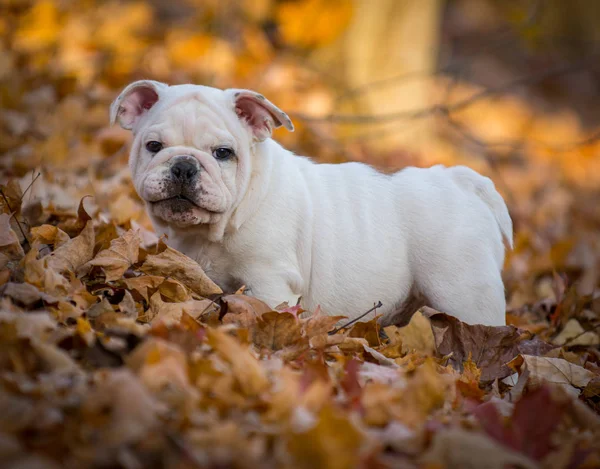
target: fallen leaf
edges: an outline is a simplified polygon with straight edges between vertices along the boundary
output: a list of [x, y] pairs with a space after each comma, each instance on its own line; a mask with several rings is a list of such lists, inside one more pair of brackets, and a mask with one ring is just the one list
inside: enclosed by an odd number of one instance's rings
[[272, 308], [262, 301], [253, 297], [241, 294], [235, 294], [233, 295], [226, 295], [220, 298], [220, 302], [222, 305], [220, 316], [223, 324], [235, 324], [243, 328], [251, 328], [262, 314], [272, 311]]
[[549, 454], [555, 444], [553, 440], [553, 434], [556, 430], [564, 415], [567, 403], [554, 398], [547, 387], [539, 387], [526, 394], [516, 403], [511, 416], [507, 422], [493, 403], [489, 402], [480, 405], [475, 409], [474, 414], [488, 435], [495, 440], [507, 447], [520, 452], [538, 461]]
[[165, 277], [171, 277], [179, 281], [196, 293], [202, 296], [207, 296], [222, 293], [222, 290], [211, 280], [206, 275], [198, 263], [181, 253], [167, 246], [167, 249], [158, 255], [149, 255], [144, 263], [140, 268], [141, 271], [150, 275], [161, 275]]
[[208, 342], [213, 348], [231, 367], [231, 372], [237, 380], [244, 393], [249, 396], [256, 396], [262, 392], [266, 391], [269, 386], [269, 382], [263, 369], [255, 357], [251, 355], [249, 349], [243, 346], [230, 336], [218, 329], [208, 329]]
[[458, 370], [462, 370], [463, 363], [471, 356], [475, 364], [481, 371], [481, 381], [487, 382], [509, 376], [512, 372], [506, 364], [521, 353], [542, 355], [554, 347], [525, 332], [521, 333], [515, 326], [497, 326], [471, 325], [464, 323], [453, 317], [424, 307], [425, 314], [429, 317], [435, 341], [436, 350], [439, 355], [444, 356], [449, 355], [449, 363]]
[[574, 318], [569, 319], [560, 332], [552, 341], [553, 344], [561, 346], [566, 344], [570, 346], [593, 346], [600, 345], [600, 337], [595, 331], [585, 331], [579, 322]]
[[79, 235], [66, 242], [52, 253], [44, 258], [45, 265], [48, 269], [52, 269], [63, 274], [76, 271], [87, 262], [92, 259], [93, 255], [94, 242], [95, 240], [94, 235], [93, 222], [89, 220]]
[[40, 242], [38, 243], [53, 245], [55, 249], [59, 247], [69, 241], [70, 239], [69, 235], [59, 228], [57, 226], [44, 224], [38, 227], [34, 227], [31, 229], [32, 239], [33, 242]]
[[14, 301], [23, 305], [26, 307], [31, 307], [37, 303], [42, 302], [46, 304], [54, 304], [58, 303], [58, 299], [48, 294], [42, 292], [32, 285], [27, 283], [18, 283], [8, 282], [3, 288], [3, 294], [10, 298]]
[[332, 406], [325, 406], [318, 415], [316, 425], [308, 431], [299, 433], [292, 433], [288, 435], [287, 448], [295, 466], [301, 468], [309, 468], [326, 467], [332, 469], [343, 469], [356, 467], [359, 460], [359, 453], [363, 435], [348, 418]]
[[82, 414], [97, 436], [108, 448], [137, 443], [142, 441], [150, 436], [150, 432], [156, 431], [160, 424], [159, 416], [164, 410], [164, 406], [159, 403], [142, 384], [136, 375], [126, 369], [99, 371], [93, 375], [93, 384], [86, 394], [81, 410]]
[[164, 281], [164, 277], [155, 275], [142, 275], [138, 277], [124, 278], [123, 281], [129, 290], [135, 291], [139, 293], [144, 299], [144, 300], [149, 301], [150, 297], [154, 292]]
[[428, 467], [440, 467], [468, 469], [477, 469], [485, 467], [491, 469], [503, 469], [508, 466], [526, 469], [535, 469], [539, 466], [533, 461], [523, 455], [502, 446], [484, 435], [458, 428], [452, 428], [439, 431], [433, 436], [432, 445], [419, 460]]
[[411, 318], [409, 323], [403, 327], [390, 326], [385, 329], [390, 338], [394, 337], [393, 341], [399, 341], [402, 345], [402, 353], [408, 353], [413, 351], [427, 355], [432, 355], [435, 350], [435, 343], [430, 320], [424, 316], [419, 309]]
[[101, 267], [105, 275], [105, 281], [110, 282], [120, 279], [125, 272], [130, 266], [138, 261], [140, 242], [140, 238], [137, 232], [130, 230], [119, 237], [111, 241], [109, 248], [99, 252], [96, 257], [88, 262], [80, 269], [83, 273], [87, 273], [93, 267]]
[[251, 329], [251, 337], [254, 344], [258, 349], [266, 349], [274, 351], [280, 350], [285, 347], [293, 345], [302, 339], [300, 323], [297, 318], [291, 313], [282, 313], [275, 311], [270, 311], [259, 316], [257, 322]]
[[11, 215], [4, 213], [0, 213], [0, 251], [10, 258], [20, 258], [25, 254], [20, 244], [19, 239], [15, 232], [13, 230], [10, 223]]
[[580, 394], [582, 390], [595, 376], [591, 371], [560, 358], [554, 358], [534, 356], [521, 354], [509, 363], [509, 366], [520, 373], [527, 373], [528, 379], [528, 383], [533, 386], [537, 386], [545, 382], [561, 387], [568, 393], [576, 397]]

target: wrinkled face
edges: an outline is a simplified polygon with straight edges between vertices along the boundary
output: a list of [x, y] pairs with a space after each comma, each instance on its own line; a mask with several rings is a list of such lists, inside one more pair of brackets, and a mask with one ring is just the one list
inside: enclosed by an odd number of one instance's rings
[[151, 216], [168, 225], [179, 227], [216, 223], [232, 212], [243, 196], [249, 184], [252, 146], [270, 136], [272, 129], [282, 124], [293, 130], [288, 117], [260, 94], [246, 90], [225, 90], [193, 85], [168, 86], [159, 82], [143, 81], [130, 84], [111, 106], [111, 120], [118, 120], [124, 128], [133, 130], [135, 136], [130, 157], [130, 166], [136, 191], [146, 203]]
[[214, 222], [223, 214], [230, 210], [239, 193], [245, 186], [249, 171], [244, 171], [248, 165], [250, 141], [247, 134], [231, 110], [229, 116], [193, 96], [174, 103], [155, 115], [137, 133], [131, 158], [134, 182], [139, 195], [146, 201], [151, 214], [169, 224], [184, 226]]

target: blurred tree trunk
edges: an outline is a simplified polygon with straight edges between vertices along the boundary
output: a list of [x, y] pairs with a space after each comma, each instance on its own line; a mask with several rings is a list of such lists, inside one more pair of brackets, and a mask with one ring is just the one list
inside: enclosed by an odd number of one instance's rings
[[[322, 65], [327, 64], [329, 73], [333, 74], [351, 89], [360, 88], [360, 93], [346, 95], [340, 90], [343, 97], [334, 113], [383, 114], [424, 108], [431, 104], [429, 88], [431, 83], [425, 76], [436, 69], [442, 0], [354, 0], [355, 10], [352, 21], [346, 32], [335, 44], [317, 52], [317, 59]], [[410, 122], [397, 121], [374, 125], [344, 126], [342, 133], [353, 135], [372, 132], [372, 137], [365, 141], [371, 146], [380, 150], [389, 150], [400, 147], [417, 151], [432, 135], [432, 122], [428, 119]], [[419, 76], [401, 77], [417, 72]]]

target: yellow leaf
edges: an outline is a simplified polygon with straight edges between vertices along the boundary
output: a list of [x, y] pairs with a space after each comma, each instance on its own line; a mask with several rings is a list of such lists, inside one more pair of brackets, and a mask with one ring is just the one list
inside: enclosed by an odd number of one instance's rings
[[209, 343], [217, 353], [227, 362], [231, 365], [231, 372], [237, 380], [243, 392], [249, 396], [255, 396], [267, 390], [269, 386], [269, 382], [263, 369], [257, 359], [251, 354], [249, 349], [243, 346], [233, 338], [220, 330], [219, 329], [207, 329]]
[[14, 39], [14, 47], [17, 49], [30, 52], [34, 52], [55, 44], [61, 29], [58, 11], [54, 3], [48, 0], [42, 0], [34, 4], [27, 14], [22, 17]]
[[311, 469], [315, 468], [348, 469], [360, 466], [359, 461], [359, 452], [364, 436], [346, 416], [329, 404], [321, 410], [316, 425], [308, 431], [301, 433], [293, 433], [288, 436], [288, 450], [294, 462], [294, 467]]
[[353, 14], [353, 2], [349, 0], [298, 0], [291, 2], [280, 2], [277, 7], [276, 16], [284, 41], [294, 46], [306, 48], [322, 46], [335, 40], [347, 27]]

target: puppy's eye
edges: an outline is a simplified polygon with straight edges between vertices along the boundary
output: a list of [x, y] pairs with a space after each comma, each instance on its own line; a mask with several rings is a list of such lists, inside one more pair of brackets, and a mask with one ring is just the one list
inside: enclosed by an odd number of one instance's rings
[[146, 143], [146, 148], [149, 152], [154, 153], [156, 153], [160, 151], [163, 147], [163, 143], [156, 141], [150, 141]]
[[213, 155], [216, 159], [220, 160], [224, 160], [229, 158], [234, 155], [234, 151], [232, 149], [225, 147], [218, 147], [220, 148], [215, 148], [213, 151]]

